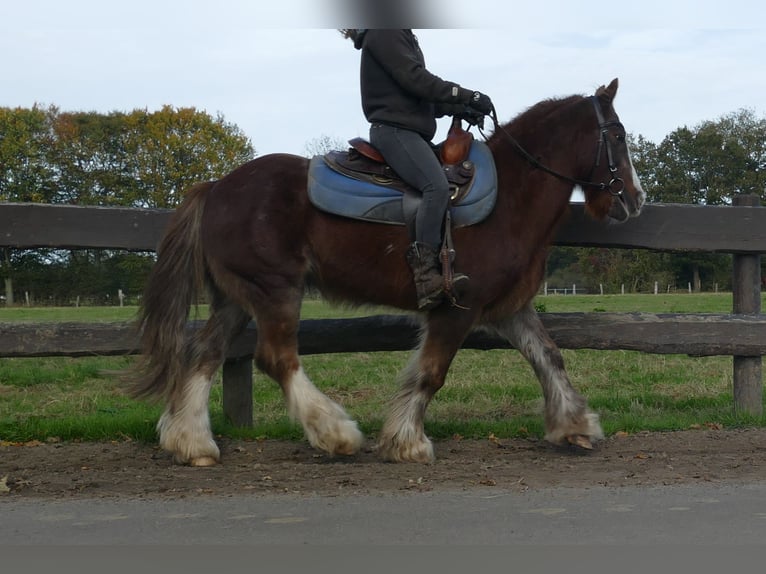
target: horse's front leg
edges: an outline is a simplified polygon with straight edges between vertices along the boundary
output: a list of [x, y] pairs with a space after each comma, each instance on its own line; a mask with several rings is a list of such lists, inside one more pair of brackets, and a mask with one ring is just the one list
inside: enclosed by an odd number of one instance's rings
[[586, 399], [573, 388], [565, 369], [563, 358], [560, 351], [548, 334], [531, 302], [504, 322], [493, 325], [515, 348], [517, 348], [532, 366], [541, 385], [545, 401], [544, 415], [546, 432], [545, 439], [554, 444], [563, 444], [570, 443], [588, 449], [592, 448], [592, 441], [603, 438], [603, 432], [600, 425], [598, 415], [589, 410]]
[[447, 309], [434, 311], [428, 319], [427, 326], [421, 344], [402, 373], [400, 388], [391, 403], [389, 415], [382, 428], [378, 443], [378, 452], [383, 459], [398, 462], [413, 462], [428, 463], [434, 460], [433, 445], [424, 430], [424, 418], [427, 407], [436, 392], [443, 386], [449, 366], [460, 347], [473, 322], [474, 314], [463, 310]]

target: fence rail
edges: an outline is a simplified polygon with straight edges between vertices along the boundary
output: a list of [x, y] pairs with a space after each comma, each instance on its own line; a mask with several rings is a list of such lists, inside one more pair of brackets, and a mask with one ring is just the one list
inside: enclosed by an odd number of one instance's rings
[[[570, 216], [557, 234], [556, 245], [733, 253], [733, 314], [568, 313], [541, 313], [542, 320], [554, 340], [561, 348], [622, 349], [662, 354], [725, 355], [733, 356], [734, 390], [734, 409], [761, 415], [763, 402], [762, 356], [766, 354], [766, 318], [760, 311], [760, 254], [766, 252], [766, 211], [755, 196], [739, 196], [733, 206], [646, 205], [641, 217], [615, 227], [587, 219], [582, 205], [573, 205]], [[0, 203], [0, 246], [21, 249], [42, 248], [93, 248], [155, 251], [171, 211], [165, 210]], [[138, 345], [130, 324], [78, 323], [41, 324], [0, 323], [0, 357], [116, 355], [135, 353]], [[302, 320], [299, 343], [302, 354], [406, 350], [415, 346], [419, 326], [416, 318], [408, 315], [384, 315], [352, 319]], [[252, 352], [257, 334], [252, 324], [232, 345], [223, 373], [224, 411], [231, 420], [240, 425], [252, 425]], [[470, 335], [463, 348], [487, 349], [509, 348], [507, 341], [481, 329]], [[199, 328], [199, 323], [191, 322], [189, 329]]]
[[[757, 196], [739, 196], [739, 200], [753, 197], [755, 205], [705, 206], [670, 204], [651, 204], [644, 207], [641, 216], [620, 225], [607, 225], [588, 219], [581, 204], [573, 204], [569, 216], [560, 229], [556, 239], [556, 245], [651, 249], [649, 250], [742, 253], [758, 254], [766, 252], [766, 208], [757, 206]], [[0, 247], [30, 248], [94, 248], [154, 251], [172, 210], [15, 203], [0, 203]]]

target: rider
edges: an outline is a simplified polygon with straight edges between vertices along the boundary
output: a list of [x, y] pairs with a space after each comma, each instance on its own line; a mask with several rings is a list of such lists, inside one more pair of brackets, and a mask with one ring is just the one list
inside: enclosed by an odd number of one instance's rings
[[[418, 308], [422, 310], [434, 308], [442, 302], [445, 291], [444, 280], [440, 273], [439, 254], [442, 243], [442, 226], [449, 203], [450, 192], [448, 182], [431, 143], [436, 131], [436, 118], [448, 115], [460, 117], [474, 123], [493, 109], [491, 99], [484, 94], [464, 88], [455, 83], [446, 81], [428, 71], [417, 38], [410, 29], [342, 29], [341, 34], [353, 41], [356, 48], [361, 50], [361, 95], [363, 112], [370, 123], [370, 142], [377, 148], [394, 171], [406, 182], [421, 192], [422, 200], [416, 216], [415, 239], [406, 252], [406, 259], [412, 270], [416, 288]], [[466, 275], [456, 273], [453, 277], [453, 287], [461, 292], [469, 281]]]

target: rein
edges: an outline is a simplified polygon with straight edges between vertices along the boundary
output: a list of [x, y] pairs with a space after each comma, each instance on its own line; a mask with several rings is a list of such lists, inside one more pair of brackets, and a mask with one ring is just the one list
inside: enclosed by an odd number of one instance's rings
[[[520, 155], [529, 162], [532, 166], [566, 182], [583, 187], [595, 188], [603, 191], [607, 191], [614, 196], [621, 196], [625, 187], [624, 180], [616, 176], [618, 168], [614, 161], [613, 150], [608, 138], [608, 128], [622, 123], [616, 121], [605, 121], [596, 96], [589, 96], [594, 107], [601, 135], [594, 165], [594, 169], [599, 166], [603, 148], [606, 146], [607, 159], [612, 177], [608, 184], [603, 182], [599, 183], [573, 178], [558, 172], [546, 166], [533, 156], [506, 130], [499, 124], [494, 106], [490, 115], [496, 130], [500, 131], [509, 141]], [[486, 141], [488, 139], [480, 124], [477, 128]]]

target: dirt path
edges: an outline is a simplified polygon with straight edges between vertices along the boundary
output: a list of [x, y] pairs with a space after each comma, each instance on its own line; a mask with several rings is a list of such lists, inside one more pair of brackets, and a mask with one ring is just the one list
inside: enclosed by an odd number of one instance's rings
[[570, 487], [683, 484], [709, 482], [766, 482], [766, 429], [720, 430], [706, 429], [667, 433], [645, 433], [611, 437], [586, 454], [550, 446], [542, 441], [523, 439], [501, 440], [448, 440], [435, 442], [437, 461], [432, 465], [382, 463], [369, 447], [353, 458], [333, 459], [313, 450], [305, 442], [219, 440], [224, 463], [214, 468], [191, 468], [172, 465], [170, 457], [153, 445], [130, 442], [19, 444], [0, 443], [0, 499], [90, 497], [151, 497], [174, 498], [190, 496], [271, 493], [341, 495], [361, 493], [388, 493], [410, 490], [433, 491], [463, 489], [535, 489], [564, 486]]

